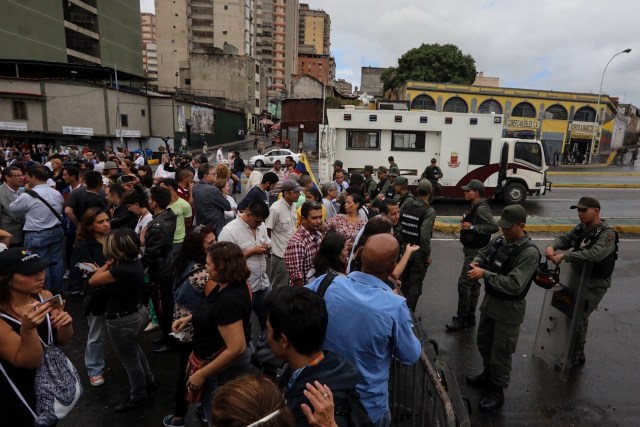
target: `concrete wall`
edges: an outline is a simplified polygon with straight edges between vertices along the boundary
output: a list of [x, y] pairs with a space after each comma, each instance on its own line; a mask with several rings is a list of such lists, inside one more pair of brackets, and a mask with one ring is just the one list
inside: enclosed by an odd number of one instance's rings
[[98, 86], [88, 85], [80, 82], [60, 81], [47, 81], [44, 86], [44, 93], [47, 97], [46, 110], [46, 120], [48, 132], [61, 134], [64, 126], [93, 128], [94, 135], [106, 135], [108, 130], [107, 120], [111, 120], [115, 120], [115, 113], [108, 119], [105, 113], [105, 93], [106, 89]]
[[302, 99], [307, 98], [322, 98], [323, 94], [323, 87], [322, 83], [310, 77], [306, 76], [302, 76], [292, 80], [290, 98]]
[[179, 62], [188, 60], [189, 47], [187, 21], [187, 4], [186, 0], [177, 0], [173, 1], [159, 1], [156, 10], [156, 25], [158, 52], [158, 87], [176, 87], [176, 80], [175, 73], [179, 73]]
[[379, 98], [383, 97], [383, 84], [380, 78], [381, 74], [387, 69], [385, 68], [371, 67], [361, 67], [361, 83], [360, 92], [366, 92], [370, 95]]
[[[197, 90], [214, 91], [216, 96], [220, 96], [235, 101], [247, 103], [249, 86], [251, 84], [253, 96], [253, 85], [252, 80], [253, 74], [253, 62], [245, 57], [226, 55], [215, 55], [195, 54], [191, 56], [189, 72], [190, 74], [192, 88], [197, 88]], [[248, 75], [248, 71], [251, 71], [251, 75]]]
[[112, 68], [117, 65], [118, 70], [127, 72], [139, 76], [143, 76], [141, 44], [142, 40], [140, 21], [140, 7], [139, 2], [127, 0], [98, 0], [97, 3], [100, 38], [100, 53], [102, 65]]

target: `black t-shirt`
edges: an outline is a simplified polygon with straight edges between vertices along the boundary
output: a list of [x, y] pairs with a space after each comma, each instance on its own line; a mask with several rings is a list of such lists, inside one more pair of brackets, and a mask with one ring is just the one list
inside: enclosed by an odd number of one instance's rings
[[107, 284], [105, 288], [108, 295], [108, 301], [105, 313], [120, 313], [128, 311], [133, 311], [137, 309], [137, 305], [141, 303], [141, 298], [144, 282], [144, 268], [140, 260], [122, 263], [113, 265], [109, 271], [114, 278], [115, 282]]
[[250, 289], [246, 283], [229, 284], [223, 290], [214, 289], [203, 301], [193, 314], [192, 321], [194, 332], [192, 344], [194, 355], [203, 360], [218, 352], [225, 344], [218, 327], [232, 324], [242, 319], [243, 323], [245, 341], [248, 345], [250, 337], [251, 297]]
[[74, 213], [79, 221], [83, 220], [82, 219], [82, 215], [90, 208], [94, 208], [106, 209], [106, 204], [104, 196], [88, 191], [86, 191], [82, 194], [79, 205], [79, 208], [77, 212], [74, 209]]

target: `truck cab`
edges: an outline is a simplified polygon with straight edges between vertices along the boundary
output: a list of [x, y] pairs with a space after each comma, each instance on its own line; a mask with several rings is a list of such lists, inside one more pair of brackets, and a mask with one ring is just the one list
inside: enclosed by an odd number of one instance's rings
[[498, 179], [494, 195], [503, 199], [506, 204], [522, 204], [526, 199], [528, 195], [544, 195], [550, 183], [546, 178], [547, 167], [542, 145], [539, 141], [513, 138], [504, 138], [502, 148], [499, 166]]

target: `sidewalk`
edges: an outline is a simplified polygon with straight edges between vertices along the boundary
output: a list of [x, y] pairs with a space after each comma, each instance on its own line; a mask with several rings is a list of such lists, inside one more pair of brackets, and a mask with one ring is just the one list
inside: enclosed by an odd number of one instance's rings
[[576, 165], [572, 166], [568, 165], [554, 166], [550, 167], [547, 173], [549, 179], [552, 183], [552, 188], [583, 188], [587, 187], [610, 188], [640, 188], [640, 163], [635, 165], [610, 165], [599, 163], [590, 165]]
[[[567, 232], [574, 228], [578, 223], [576, 218], [561, 218], [539, 217], [530, 217], [527, 219], [526, 230], [530, 232], [545, 232], [560, 233]], [[640, 219], [636, 218], [607, 218], [607, 223], [613, 228], [620, 233], [640, 233]], [[442, 232], [453, 233], [460, 233], [460, 216], [443, 216], [436, 218], [434, 230]], [[500, 218], [496, 217], [496, 221]]]

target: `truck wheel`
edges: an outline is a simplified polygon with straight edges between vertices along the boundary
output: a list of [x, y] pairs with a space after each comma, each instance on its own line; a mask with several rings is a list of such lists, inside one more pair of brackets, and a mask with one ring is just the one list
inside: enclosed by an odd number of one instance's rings
[[256, 166], [256, 167], [260, 168], [264, 167], [264, 162], [261, 160], [257, 160], [255, 164]]
[[526, 201], [527, 193], [525, 186], [519, 183], [514, 182], [508, 185], [505, 189], [503, 197], [504, 202], [509, 205], [512, 204], [522, 204]]

